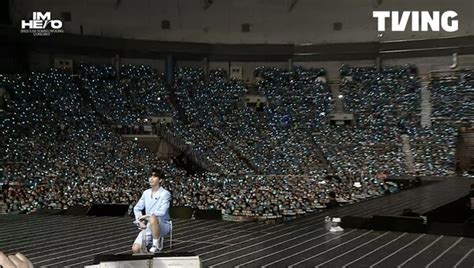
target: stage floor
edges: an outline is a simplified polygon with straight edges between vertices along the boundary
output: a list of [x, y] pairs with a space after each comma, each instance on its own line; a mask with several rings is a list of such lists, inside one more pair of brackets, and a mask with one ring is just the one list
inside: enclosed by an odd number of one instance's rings
[[[334, 234], [327, 232], [323, 225], [323, 219], [326, 215], [337, 216], [368, 216], [376, 214], [399, 215], [403, 209], [408, 207], [419, 213], [424, 213], [467, 194], [471, 181], [464, 179], [445, 179], [440, 182], [382, 197], [308, 216], [286, 223], [267, 225], [255, 223], [236, 223], [220, 221], [196, 220], [174, 220], [173, 252], [183, 251], [194, 252], [201, 257], [204, 267], [317, 267], [465, 267], [474, 267], [474, 239], [470, 238], [410, 233], [402, 233], [355, 229], [347, 229], [340, 233]], [[0, 215], [0, 251], [11, 253], [19, 251], [23, 253], [34, 263], [35, 267], [62, 267], [67, 266], [80, 267], [91, 264], [95, 254], [117, 254], [130, 253], [131, 244], [138, 233], [130, 218], [113, 217], [59, 216], [23, 215]], [[165, 242], [165, 251], [170, 251], [169, 244]]]

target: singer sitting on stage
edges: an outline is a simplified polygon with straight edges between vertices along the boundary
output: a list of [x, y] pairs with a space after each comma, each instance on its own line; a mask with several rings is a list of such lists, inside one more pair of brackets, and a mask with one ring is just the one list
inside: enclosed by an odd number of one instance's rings
[[[145, 227], [145, 222], [147, 219], [148, 223], [146, 226], [146, 245], [148, 249], [151, 243], [150, 253], [154, 253], [159, 251], [159, 238], [167, 235], [170, 230], [169, 219], [170, 221], [169, 212], [169, 208], [171, 200], [171, 193], [160, 186], [163, 184], [163, 177], [158, 169], [152, 169], [149, 179], [149, 183], [152, 189], [145, 190], [134, 208], [135, 221], [143, 230]], [[141, 231], [135, 240], [132, 249], [133, 253], [141, 253], [142, 237]], [[142, 215], [142, 211], [145, 208], [146, 215]]]

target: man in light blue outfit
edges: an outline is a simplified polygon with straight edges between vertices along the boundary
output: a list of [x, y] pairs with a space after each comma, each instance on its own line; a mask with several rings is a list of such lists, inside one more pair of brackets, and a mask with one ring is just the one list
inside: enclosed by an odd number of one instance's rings
[[[151, 244], [150, 252], [154, 253], [159, 251], [159, 238], [167, 235], [170, 230], [170, 225], [169, 208], [171, 200], [171, 193], [161, 186], [163, 183], [163, 177], [159, 170], [153, 169], [149, 178], [150, 189], [144, 191], [138, 202], [134, 208], [135, 222], [142, 230], [136, 238], [132, 247], [132, 253], [141, 253], [142, 240], [143, 232], [146, 232], [146, 240], [147, 248]], [[141, 214], [143, 209], [145, 209], [145, 215]], [[145, 220], [149, 221], [147, 225], [145, 225]]]

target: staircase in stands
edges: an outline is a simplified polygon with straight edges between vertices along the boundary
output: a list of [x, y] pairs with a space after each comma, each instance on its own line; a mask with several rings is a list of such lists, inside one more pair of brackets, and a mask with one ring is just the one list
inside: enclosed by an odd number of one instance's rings
[[421, 119], [420, 123], [422, 127], [429, 128], [431, 128], [431, 114], [432, 110], [431, 99], [431, 92], [429, 89], [429, 82], [422, 82], [421, 87]]
[[407, 134], [403, 134], [401, 135], [402, 141], [402, 150], [405, 156], [405, 162], [407, 169], [407, 173], [411, 174], [415, 174], [415, 166], [413, 154], [411, 148], [409, 136]]
[[344, 111], [344, 109], [342, 101], [339, 97], [341, 95], [340, 90], [340, 85], [339, 81], [337, 82], [331, 82], [330, 87], [334, 102], [334, 108], [333, 113], [343, 113]]

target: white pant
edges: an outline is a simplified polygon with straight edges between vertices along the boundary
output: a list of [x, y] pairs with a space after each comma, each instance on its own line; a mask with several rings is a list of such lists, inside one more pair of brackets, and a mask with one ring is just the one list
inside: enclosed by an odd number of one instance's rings
[[[143, 232], [146, 232], [146, 241], [147, 245], [152, 243], [152, 234], [150, 224], [148, 222], [146, 230], [142, 230], [137, 236], [137, 237], [134, 242], [134, 244], [142, 244], [143, 236]], [[162, 220], [158, 218], [159, 220], [159, 225], [160, 237], [164, 237], [169, 234], [170, 230], [170, 225], [168, 221], [162, 221]]]

